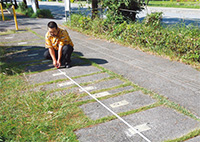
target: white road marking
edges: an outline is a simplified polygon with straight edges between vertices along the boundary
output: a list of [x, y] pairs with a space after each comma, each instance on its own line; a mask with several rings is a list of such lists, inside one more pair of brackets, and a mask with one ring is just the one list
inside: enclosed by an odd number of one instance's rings
[[126, 105], [130, 104], [129, 103], [129, 102], [125, 100], [121, 100], [123, 101], [116, 102], [112, 104], [109, 105], [113, 108], [115, 108], [120, 107]]
[[97, 98], [106, 96], [111, 95], [109, 92], [105, 91], [106, 92], [102, 92], [94, 94], [92, 95]]
[[33, 54], [30, 54], [28, 55], [29, 57], [36, 56], [39, 54], [37, 53]]
[[60, 87], [71, 85], [75, 83], [71, 81], [67, 81], [69, 82], [66, 82], [58, 84], [59, 88]]
[[18, 45], [28, 44], [26, 43], [28, 42], [22, 42], [18, 43]]
[[5, 37], [5, 39], [12, 39], [14, 37]]
[[75, 84], [80, 88], [94, 99], [100, 104], [104, 107], [114, 115], [121, 121], [128, 126], [128, 127], [139, 135], [148, 142], [151, 142], [149, 139], [136, 129], [132, 126], [126, 121], [121, 117], [113, 111], [100, 101], [96, 98], [90, 93], [76, 82], [72, 79], [65, 73], [63, 72], [59, 69], [57, 70], [64, 75], [70, 80], [74, 82], [74, 84]]
[[[143, 132], [151, 129], [147, 124], [147, 123], [144, 124], [135, 126], [134, 128], [140, 132]], [[129, 128], [127, 131], [124, 132], [130, 137], [136, 134], [136, 132]]]
[[92, 86], [87, 86], [89, 87], [83, 87], [83, 90], [82, 88], [78, 90], [80, 91], [78, 92], [84, 92], [84, 90], [89, 91], [94, 90], [96, 88]]
[[60, 72], [62, 73], [57, 73], [51, 75], [53, 76], [57, 76], [65, 74], [64, 72]]

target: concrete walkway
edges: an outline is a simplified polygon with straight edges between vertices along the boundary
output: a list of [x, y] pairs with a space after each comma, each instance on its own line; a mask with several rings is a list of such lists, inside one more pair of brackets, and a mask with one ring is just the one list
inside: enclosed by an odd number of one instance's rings
[[[196, 119], [200, 120], [200, 72], [187, 65], [165, 59], [136, 50], [103, 40], [93, 38], [68, 29], [68, 31], [75, 45], [75, 54], [83, 57], [97, 64], [107, 70], [109, 70], [121, 76], [132, 83], [165, 97], [170, 102], [186, 109], [194, 117], [190, 117], [174, 108], [168, 106], [162, 105], [157, 106], [138, 113], [133, 113], [122, 118], [143, 134], [150, 140], [155, 142], [178, 138], [200, 128], [200, 122]], [[71, 77], [86, 75], [88, 76], [75, 79], [77, 83], [93, 82], [90, 86], [86, 86], [89, 92], [95, 90], [102, 94], [95, 94], [96, 96], [116, 94], [122, 91], [134, 90], [126, 93], [103, 100], [103, 103], [110, 107], [116, 113], [120, 113], [129, 111], [154, 104], [160, 101], [149, 94], [145, 94], [142, 89], [132, 89], [135, 86], [115, 87], [128, 83], [117, 77], [111, 80], [95, 83], [95, 81], [107, 78], [111, 75], [107, 73], [102, 73], [102, 70], [93, 66], [74, 56], [73, 59], [73, 68], [61, 70]], [[44, 51], [44, 39], [42, 38], [46, 32], [46, 24], [51, 19], [34, 19], [24, 18], [18, 20], [19, 24], [19, 28], [23, 33], [17, 33], [0, 36], [0, 46], [11, 46], [13, 50], [20, 50], [28, 49], [23, 53], [19, 53], [10, 57], [10, 61], [13, 60], [17, 61], [26, 60], [42, 60], [42, 55]], [[123, 123], [118, 119], [88, 128], [84, 128], [76, 131], [79, 140], [83, 142], [103, 142], [120, 141], [127, 142], [131, 141], [140, 142], [145, 141], [142, 137], [134, 133]], [[26, 71], [32, 71], [43, 70], [43, 72], [29, 76], [30, 83], [37, 83], [46, 82], [67, 77], [60, 76], [58, 70], [44, 71], [47, 69], [52, 68], [51, 63], [39, 62], [42, 64], [27, 66]], [[98, 103], [90, 103], [79, 106], [89, 118], [95, 120], [112, 115], [111, 113], [106, 111], [104, 107], [100, 107]], [[10, 21], [0, 22], [0, 29], [15, 29], [13, 20]], [[65, 93], [70, 91], [74, 92], [81, 91], [77, 88], [73, 89], [67, 89]], [[70, 85], [70, 83], [61, 82], [58, 86]], [[200, 141], [200, 136], [188, 141]], [[53, 86], [42, 86], [43, 88], [52, 89]], [[63, 20], [55, 20], [61, 25]], [[88, 95], [87, 97], [83, 99], [91, 99]], [[28, 29], [38, 34], [26, 30]], [[103, 89], [108, 91], [101, 92]], [[55, 93], [50, 95], [57, 95]]]

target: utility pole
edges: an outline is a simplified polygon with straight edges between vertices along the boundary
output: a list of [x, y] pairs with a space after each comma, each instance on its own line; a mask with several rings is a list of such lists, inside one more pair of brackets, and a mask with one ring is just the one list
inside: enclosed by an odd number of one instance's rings
[[70, 0], [65, 0], [65, 12], [66, 22], [68, 17], [69, 17], [70, 22], [71, 20], [71, 4]]

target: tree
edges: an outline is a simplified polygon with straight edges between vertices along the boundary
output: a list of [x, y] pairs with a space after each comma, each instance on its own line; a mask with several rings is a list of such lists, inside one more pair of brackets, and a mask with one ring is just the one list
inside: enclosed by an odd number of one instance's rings
[[25, 8], [28, 8], [26, 0], [23, 0], [24, 5], [25, 3]]
[[98, 0], [92, 0], [92, 18], [93, 20], [96, 16], [98, 12]]
[[18, 1], [14, 0], [14, 5], [16, 10], [18, 6], [17, 3], [17, 2]]
[[104, 8], [107, 8], [107, 19], [108, 17], [110, 21], [111, 20], [117, 23], [121, 23], [125, 21], [123, 20], [130, 20], [134, 21], [136, 20], [136, 16], [137, 12], [141, 11], [142, 9], [142, 5], [139, 1], [135, 0], [103, 0], [101, 1]]
[[39, 9], [39, 5], [38, 0], [35, 0], [36, 8]]

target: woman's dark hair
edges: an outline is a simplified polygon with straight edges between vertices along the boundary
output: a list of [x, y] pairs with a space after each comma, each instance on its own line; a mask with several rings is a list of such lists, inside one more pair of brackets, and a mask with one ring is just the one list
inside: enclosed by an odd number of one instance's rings
[[52, 28], [56, 28], [57, 30], [58, 27], [56, 23], [57, 22], [51, 21], [48, 23], [48, 27], [52, 29]]

